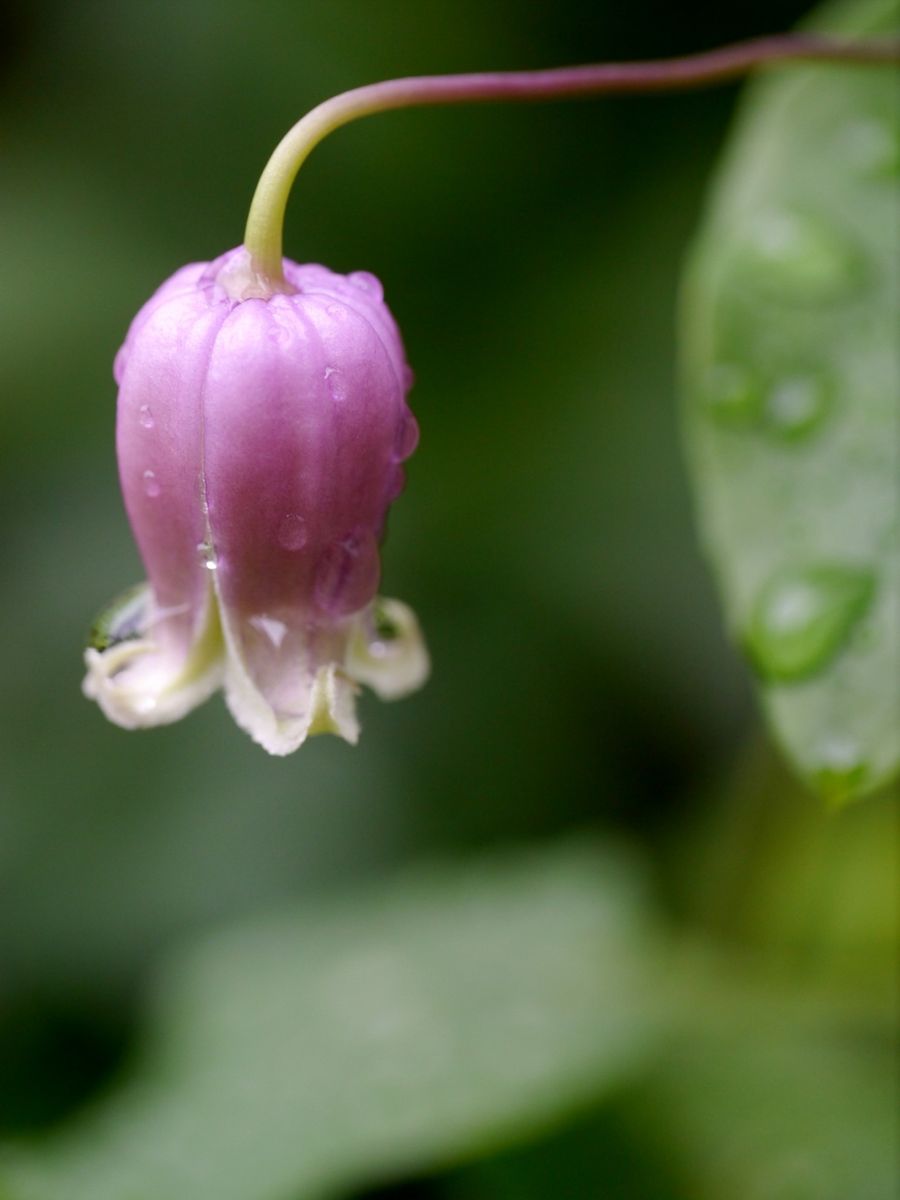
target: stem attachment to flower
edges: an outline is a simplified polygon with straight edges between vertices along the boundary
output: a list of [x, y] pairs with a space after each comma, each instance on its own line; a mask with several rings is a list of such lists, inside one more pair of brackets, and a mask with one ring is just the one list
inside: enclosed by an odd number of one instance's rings
[[282, 229], [288, 197], [297, 172], [314, 147], [332, 131], [358, 118], [404, 107], [497, 101], [531, 101], [592, 95], [692, 89], [729, 82], [761, 67], [791, 60], [867, 64], [900, 63], [900, 42], [896, 39], [849, 40], [816, 34], [786, 34], [759, 38], [684, 57], [650, 61], [590, 65], [522, 72], [483, 73], [402, 78], [358, 87], [327, 100], [310, 111], [280, 141], [262, 173], [251, 204], [245, 232], [245, 246], [250, 253], [254, 272], [275, 291], [285, 288], [282, 267]]

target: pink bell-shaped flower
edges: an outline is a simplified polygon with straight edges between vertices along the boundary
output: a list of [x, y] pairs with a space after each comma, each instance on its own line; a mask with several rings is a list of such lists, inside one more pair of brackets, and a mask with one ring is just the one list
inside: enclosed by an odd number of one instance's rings
[[239, 725], [272, 754], [289, 754], [313, 733], [334, 732], [354, 743], [359, 733], [354, 700], [361, 682], [388, 699], [418, 688], [428, 674], [428, 658], [413, 612], [400, 602], [378, 598], [379, 544], [388, 508], [405, 484], [402, 463], [415, 449], [419, 429], [404, 399], [411, 379], [399, 333], [375, 277], [361, 271], [344, 277], [321, 266], [284, 263], [285, 288], [270, 294], [257, 286], [247, 252], [240, 247], [209, 264], [192, 264], [175, 273], [139, 312], [116, 359], [118, 461], [125, 504], [149, 579], [100, 618], [86, 653], [85, 691], [115, 723], [130, 729], [175, 721], [223, 685], [228, 706]]

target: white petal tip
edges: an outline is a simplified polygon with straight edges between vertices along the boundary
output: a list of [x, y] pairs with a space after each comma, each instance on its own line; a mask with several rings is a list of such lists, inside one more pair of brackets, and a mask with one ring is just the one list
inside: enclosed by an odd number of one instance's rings
[[422, 686], [430, 675], [430, 657], [417, 619], [411, 608], [399, 600], [379, 597], [370, 609], [360, 618], [349, 639], [346, 660], [347, 673], [354, 679], [372, 688], [381, 699], [390, 700], [402, 698]]
[[309, 683], [304, 712], [297, 714], [278, 712], [268, 703], [243, 670], [232, 661], [226, 684], [226, 701], [233, 718], [261, 747], [274, 756], [285, 756], [297, 750], [309, 737], [327, 733], [336, 734], [354, 746], [358, 740], [360, 729], [355, 710], [356, 686], [334, 663], [320, 667]]
[[135, 639], [103, 650], [88, 647], [84, 656], [87, 673], [82, 684], [83, 695], [96, 702], [109, 720], [125, 729], [149, 728], [177, 721], [208, 698], [221, 682], [221, 665], [217, 662], [208, 664], [205, 670], [196, 674], [163, 655], [154, 642], [144, 639]]

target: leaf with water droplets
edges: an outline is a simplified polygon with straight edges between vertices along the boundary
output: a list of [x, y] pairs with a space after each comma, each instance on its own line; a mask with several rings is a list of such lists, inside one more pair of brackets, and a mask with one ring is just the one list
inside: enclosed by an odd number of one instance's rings
[[366, 1183], [432, 1167], [526, 1135], [597, 1098], [643, 1061], [657, 1030], [658, 950], [646, 919], [646, 892], [634, 862], [593, 842], [573, 843], [418, 873], [354, 897], [277, 913], [198, 941], [170, 965], [157, 999], [143, 1056], [131, 1074], [74, 1124], [36, 1146], [0, 1149], [0, 1192], [11, 1200], [264, 1200], [344, 1195]]
[[[895, 775], [900, 759], [900, 321], [900, 97], [893, 69], [819, 65], [784, 67], [752, 86], [687, 271], [683, 301], [685, 431], [703, 534], [720, 582], [730, 625], [754, 667], [772, 729], [801, 774], [824, 795], [839, 802], [871, 790]], [[897, 14], [891, 0], [861, 0], [829, 11], [818, 25], [845, 35], [896, 32]]]

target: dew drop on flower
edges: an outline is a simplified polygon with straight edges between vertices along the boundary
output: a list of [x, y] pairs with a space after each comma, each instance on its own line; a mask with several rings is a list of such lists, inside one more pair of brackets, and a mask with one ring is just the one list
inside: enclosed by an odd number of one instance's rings
[[306, 523], [300, 515], [293, 513], [288, 513], [281, 520], [277, 534], [279, 543], [283, 549], [290, 551], [299, 551], [306, 546], [308, 539], [308, 532]]
[[139, 410], [139, 421], [141, 426], [147, 430], [154, 428], [155, 424], [155, 420], [151, 409], [149, 405], [143, 404]]
[[839, 129], [836, 141], [836, 152], [841, 161], [846, 161], [856, 173], [865, 178], [889, 177], [900, 172], [900, 125], [886, 121], [880, 117], [870, 116], [858, 116]]
[[346, 382], [343, 375], [339, 369], [332, 366], [325, 367], [324, 376], [331, 398], [337, 403], [345, 402], [348, 394]]
[[364, 271], [357, 271], [349, 274], [348, 278], [351, 283], [378, 301], [383, 300], [383, 289], [381, 283], [375, 276], [368, 272]]
[[411, 413], [405, 412], [398, 426], [394, 450], [394, 456], [399, 461], [404, 460], [412, 455], [418, 445], [419, 437], [419, 427], [415, 418]]
[[146, 496], [152, 499], [157, 498], [161, 492], [161, 487], [157, 479], [154, 471], [148, 469], [143, 472], [143, 489]]

